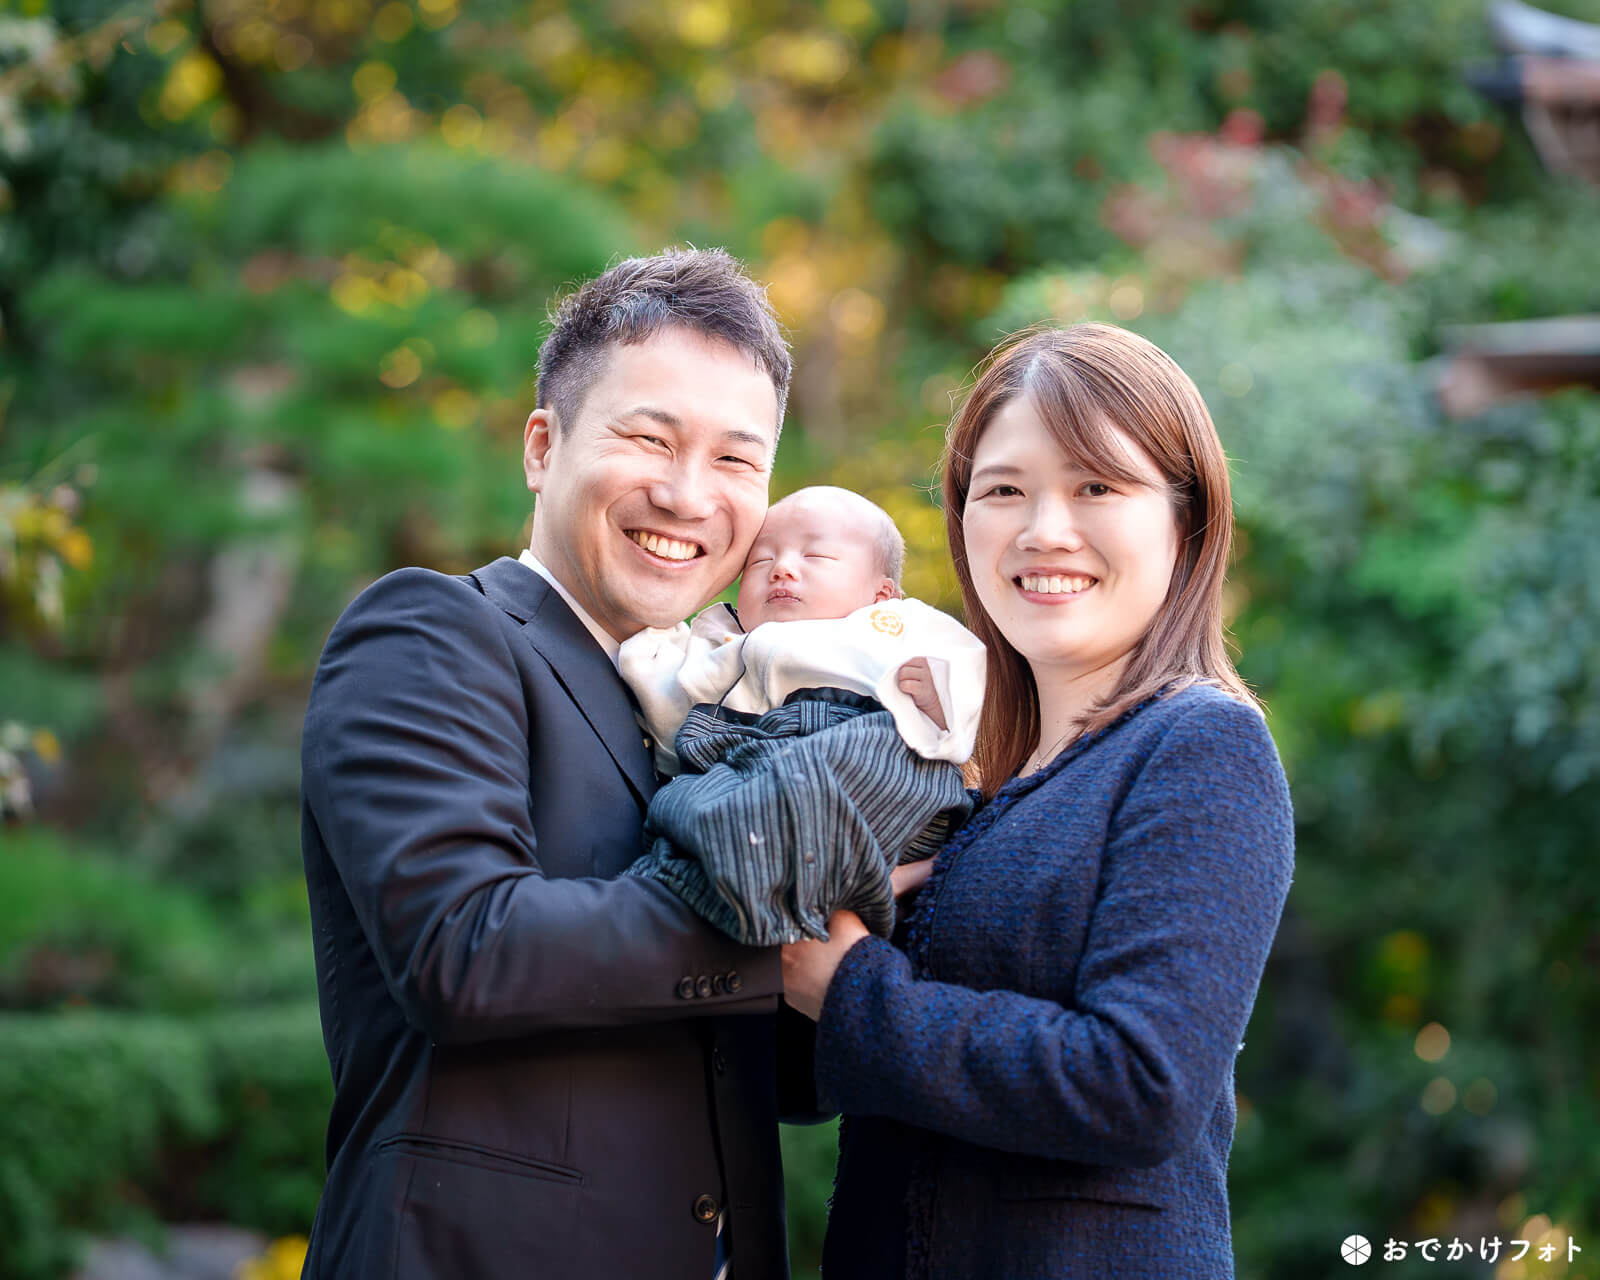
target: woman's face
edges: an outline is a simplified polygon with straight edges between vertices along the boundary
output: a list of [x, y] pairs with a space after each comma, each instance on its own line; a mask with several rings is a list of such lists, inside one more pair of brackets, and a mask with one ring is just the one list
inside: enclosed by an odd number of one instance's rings
[[1027, 659], [1040, 686], [1104, 672], [1109, 682], [1153, 621], [1166, 596], [1178, 553], [1178, 529], [1162, 476], [1151, 459], [1118, 427], [1111, 430], [1139, 484], [1115, 480], [1069, 460], [1026, 397], [1018, 396], [998, 411], [977, 444], [964, 516], [965, 548], [977, 595], [1004, 637]]

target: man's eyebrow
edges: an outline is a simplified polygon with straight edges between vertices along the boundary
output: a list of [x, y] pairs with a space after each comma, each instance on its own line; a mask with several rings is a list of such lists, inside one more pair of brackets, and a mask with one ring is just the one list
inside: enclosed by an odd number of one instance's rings
[[727, 441], [749, 444], [764, 449], [769, 449], [773, 446], [771, 440], [756, 432], [735, 429], [724, 433], [723, 439]]
[[[682, 429], [684, 425], [682, 419], [668, 410], [649, 405], [640, 405], [622, 414], [622, 418], [637, 417], [642, 416], [674, 429]], [[763, 449], [770, 449], [772, 441], [758, 432], [734, 429], [723, 433], [723, 440], [738, 443], [745, 443]]]
[[648, 405], [640, 405], [620, 415], [625, 418], [639, 416], [646, 417], [663, 425], [675, 428], [681, 428], [683, 423], [676, 415], [664, 409]]

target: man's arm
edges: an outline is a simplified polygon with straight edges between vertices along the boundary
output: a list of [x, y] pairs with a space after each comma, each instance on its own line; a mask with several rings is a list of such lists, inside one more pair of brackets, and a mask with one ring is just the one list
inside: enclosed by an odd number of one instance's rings
[[[304, 785], [310, 808], [391, 993], [412, 1023], [440, 1042], [487, 1040], [561, 1027], [596, 1027], [707, 1014], [771, 1011], [781, 983], [777, 951], [743, 948], [713, 931], [663, 887], [640, 879], [547, 878], [539, 867], [539, 841], [529, 807], [530, 725], [509, 635], [492, 604], [455, 579], [418, 569], [388, 575], [362, 595], [341, 618], [325, 648], [308, 710], [303, 750]], [[723, 979], [708, 997], [699, 977]]]

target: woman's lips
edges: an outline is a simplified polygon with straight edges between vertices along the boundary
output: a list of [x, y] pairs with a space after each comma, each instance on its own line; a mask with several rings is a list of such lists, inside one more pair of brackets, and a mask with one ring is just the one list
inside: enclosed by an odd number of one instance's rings
[[1022, 595], [1031, 602], [1045, 604], [1063, 604], [1081, 598], [1098, 584], [1098, 579], [1088, 575], [1070, 574], [1048, 575], [1025, 574], [1014, 577], [1012, 582]]

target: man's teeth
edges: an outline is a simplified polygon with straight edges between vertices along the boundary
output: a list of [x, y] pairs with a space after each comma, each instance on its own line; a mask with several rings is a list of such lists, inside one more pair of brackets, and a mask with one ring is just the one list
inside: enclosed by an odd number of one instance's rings
[[628, 536], [646, 550], [663, 558], [674, 560], [686, 560], [694, 558], [699, 552], [696, 544], [676, 540], [649, 533], [630, 532]]
[[1021, 576], [1020, 585], [1024, 590], [1042, 594], [1071, 594], [1087, 590], [1096, 581], [1091, 577], [1067, 576]]

